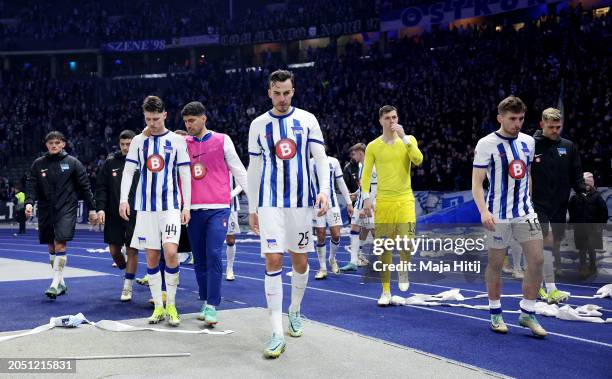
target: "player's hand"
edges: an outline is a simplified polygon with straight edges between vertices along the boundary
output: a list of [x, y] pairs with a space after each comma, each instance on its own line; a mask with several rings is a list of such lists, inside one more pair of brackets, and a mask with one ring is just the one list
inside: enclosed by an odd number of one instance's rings
[[150, 129], [147, 125], [147, 128], [146, 126], [144, 130], [143, 128], [142, 134], [146, 136], [146, 137], [150, 137], [152, 134]]
[[395, 124], [397, 125], [393, 125], [391, 128], [392, 131], [396, 132], [399, 138], [402, 139], [404, 138], [406, 134], [405, 134], [403, 126], [399, 124]]
[[105, 224], [105, 211], [101, 210], [99, 210], [97, 215], [98, 219], [98, 224], [101, 225]]
[[187, 225], [189, 222], [191, 217], [190, 212], [190, 211], [191, 210], [183, 209], [181, 213], [181, 224], [183, 225]]
[[352, 217], [354, 210], [352, 205], [351, 204], [347, 204], [347, 211], [350, 219]]
[[257, 213], [250, 213], [249, 216], [249, 225], [252, 231], [258, 235], [260, 234], [258, 219], [258, 217]]
[[97, 224], [98, 218], [97, 213], [93, 210], [91, 211], [89, 211], [89, 218], [88, 216], [89, 222], [90, 224], [95, 225]]
[[365, 199], [363, 205], [363, 209], [361, 213], [360, 214], [360, 218], [368, 217], [372, 217], [372, 213], [373, 208], [371, 199], [369, 198], [367, 199]]
[[127, 202], [121, 202], [119, 208], [119, 214], [121, 218], [127, 221], [129, 221], [130, 209], [129, 203]]
[[485, 212], [485, 213], [481, 215], [481, 221], [483, 225], [486, 229], [491, 231], [495, 231], [495, 223], [494, 216], [488, 211]]
[[351, 192], [350, 197], [351, 201], [356, 201], [357, 197], [358, 197], [358, 193], [356, 192], [352, 193]]
[[32, 204], [27, 204], [25, 208], [25, 212], [26, 218], [28, 218], [32, 217], [33, 213], [33, 208]]
[[315, 209], [318, 208], [319, 210], [317, 214], [318, 217], [325, 215], [329, 207], [328, 198], [326, 194], [324, 193], [319, 193], [316, 198], [315, 205]]

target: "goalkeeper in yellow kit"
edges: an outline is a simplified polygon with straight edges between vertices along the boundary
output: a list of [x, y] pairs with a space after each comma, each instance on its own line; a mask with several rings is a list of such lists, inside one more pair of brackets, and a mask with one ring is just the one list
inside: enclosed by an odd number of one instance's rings
[[[378, 177], [378, 189], [375, 214], [375, 237], [379, 238], [414, 237], [416, 221], [415, 200], [412, 192], [410, 175], [412, 165], [420, 165], [423, 160], [423, 156], [417, 145], [415, 137], [411, 135], [407, 136], [398, 121], [397, 109], [389, 105], [385, 105], [379, 109], [379, 121], [383, 129], [383, 134], [367, 145], [361, 185], [364, 202], [362, 217], [372, 215], [372, 203], [366, 190], [370, 188], [370, 184], [372, 169], [375, 164]], [[383, 251], [381, 258], [382, 264], [381, 278], [383, 291], [377, 305], [384, 306], [389, 304], [391, 299], [390, 280], [390, 271], [384, 266], [392, 263], [392, 251]], [[408, 279], [408, 272], [399, 270], [398, 274], [400, 291], [407, 291], [409, 286]], [[408, 262], [410, 258], [410, 250], [400, 250], [400, 258], [402, 262]]]

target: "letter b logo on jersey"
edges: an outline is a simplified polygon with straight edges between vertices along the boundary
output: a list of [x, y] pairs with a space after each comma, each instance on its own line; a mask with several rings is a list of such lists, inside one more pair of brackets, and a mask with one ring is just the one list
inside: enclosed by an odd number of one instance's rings
[[513, 179], [518, 180], [523, 179], [526, 175], [527, 169], [525, 163], [521, 160], [516, 159], [511, 162], [510, 163], [508, 168], [509, 174]]
[[276, 144], [275, 149], [276, 155], [279, 159], [283, 160], [287, 160], [291, 159], [295, 156], [297, 152], [297, 148], [296, 144], [293, 140], [286, 138], [279, 140]]
[[193, 178], [197, 180], [200, 180], [206, 176], [207, 172], [207, 170], [206, 166], [201, 163], [197, 162], [198, 163], [194, 163], [191, 167], [191, 173]]
[[158, 154], [154, 154], [150, 156], [149, 156], [146, 163], [148, 170], [154, 172], [159, 172], [163, 170], [165, 166], [164, 160], [162, 156]]

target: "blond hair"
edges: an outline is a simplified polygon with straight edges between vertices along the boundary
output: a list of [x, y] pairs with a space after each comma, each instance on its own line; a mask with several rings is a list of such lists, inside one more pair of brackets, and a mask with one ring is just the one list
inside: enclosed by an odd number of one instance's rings
[[542, 121], [561, 121], [562, 119], [562, 115], [560, 110], [555, 108], [550, 107], [550, 108], [545, 109], [542, 113]]

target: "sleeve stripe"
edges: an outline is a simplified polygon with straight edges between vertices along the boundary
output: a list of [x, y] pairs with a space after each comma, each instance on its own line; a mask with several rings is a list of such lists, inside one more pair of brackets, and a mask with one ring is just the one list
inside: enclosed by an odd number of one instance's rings
[[338, 179], [339, 178], [343, 178], [343, 175], [338, 175], [340, 176], [337, 176], [334, 178]]
[[262, 153], [257, 153], [249, 152], [249, 155], [256, 156], [260, 156], [261, 154]]
[[482, 168], [488, 168], [489, 165], [483, 165], [473, 164], [473, 167]]
[[190, 162], [181, 162], [183, 163], [178, 163], [177, 166], [188, 165], [190, 165]]
[[324, 142], [320, 141], [316, 139], [308, 139], [307, 142], [313, 142], [318, 143], [322, 145], [324, 145]]
[[126, 157], [126, 161], [128, 162], [135, 163], [133, 164], [139, 165], [139, 162], [131, 159], [127, 159]]

